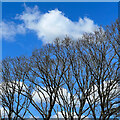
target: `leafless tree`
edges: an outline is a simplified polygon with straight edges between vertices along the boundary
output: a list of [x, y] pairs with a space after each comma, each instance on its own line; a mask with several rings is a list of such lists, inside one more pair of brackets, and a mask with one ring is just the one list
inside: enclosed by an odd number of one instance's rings
[[[31, 95], [30, 93], [31, 98], [30, 103], [31, 101], [32, 106], [37, 110], [42, 117], [42, 118], [46, 119], [50, 119], [52, 111], [53, 111], [54, 106], [56, 103], [56, 99], [58, 95], [58, 91], [60, 87], [64, 84], [63, 80], [63, 76], [68, 67], [66, 64], [66, 60], [61, 58], [63, 57], [61, 56], [59, 56], [59, 46], [54, 46], [54, 44], [50, 45], [48, 44], [42, 48], [34, 51], [30, 60], [31, 70], [31, 71], [28, 76], [29, 81], [33, 84], [33, 91]], [[35, 97], [37, 97], [37, 102], [35, 98]]]
[[[119, 75], [119, 55], [117, 51], [118, 45], [116, 42], [115, 38], [111, 37], [113, 36], [117, 38], [118, 34], [114, 30], [113, 32], [115, 33], [110, 34], [108, 31], [106, 32], [101, 29], [103, 28], [101, 28], [93, 34], [85, 34], [83, 38], [84, 39], [78, 42], [76, 47], [79, 52], [79, 54], [81, 54], [82, 61], [85, 63], [92, 77], [92, 89], [89, 89], [89, 93], [92, 93], [87, 97], [87, 101], [91, 110], [91, 114], [94, 119], [96, 120], [97, 118], [102, 119], [110, 119], [110, 117], [117, 117], [118, 114], [120, 109], [119, 102], [120, 104], [120, 100], [118, 100], [118, 96], [120, 95], [119, 84], [118, 84], [120, 80]], [[79, 43], [82, 44], [82, 50], [79, 46]], [[108, 35], [109, 37], [111, 39], [108, 39]], [[116, 28], [116, 26], [113, 27]]]
[[[77, 118], [78, 119], [85, 119], [89, 114], [89, 107], [85, 106], [86, 101], [86, 97], [84, 96], [88, 95], [85, 93], [87, 92], [86, 88], [88, 84], [88, 81], [86, 80], [89, 75], [87, 69], [82, 62], [79, 55], [76, 50], [75, 43], [73, 40], [68, 37], [65, 38], [65, 39], [61, 41], [60, 46], [62, 46], [62, 53], [64, 53], [64, 59], [68, 60], [67, 61], [68, 70], [64, 73], [64, 81], [65, 83], [62, 89], [61, 87], [59, 90], [57, 101], [59, 105], [61, 114], [62, 114], [63, 118], [67, 120], [68, 118], [71, 119]], [[59, 116], [58, 117], [59, 119]]]
[[24, 57], [18, 57], [16, 58], [7, 58], [2, 61], [2, 80], [0, 88], [0, 98], [2, 102], [2, 107], [3, 107], [6, 114], [6, 116], [9, 120], [18, 118], [23, 119], [25, 116], [27, 112], [27, 108], [28, 108], [30, 103], [28, 98], [23, 96], [21, 93], [26, 93], [24, 92], [28, 89], [26, 85], [25, 86], [26, 75], [28, 71], [28, 69], [23, 66], [28, 63], [26, 63], [26, 58]]
[[[88, 33], [84, 34], [83, 38], [78, 41], [77, 41], [72, 44], [70, 44], [71, 42], [70, 38], [63, 40], [62, 43], [66, 43], [63, 45], [65, 46], [63, 51], [64, 53], [67, 49], [66, 57], [68, 58], [69, 69], [65, 72], [64, 76], [65, 84], [67, 87], [68, 92], [64, 93], [65, 92], [62, 88], [60, 92], [59, 91], [60, 98], [57, 99], [59, 99], [59, 103], [61, 110], [62, 115], [65, 119], [69, 118], [73, 119], [74, 115], [79, 119], [81, 119], [81, 115], [87, 115], [84, 117], [90, 116], [96, 120], [97, 118], [102, 119], [106, 119], [115, 118], [119, 116], [120, 114], [120, 101], [119, 97], [120, 95], [119, 84], [120, 80], [119, 73], [119, 42], [120, 38], [119, 33], [119, 21], [118, 21], [110, 26], [107, 26], [107, 30], [100, 27], [98, 30], [93, 33], [88, 34]], [[76, 106], [74, 105], [78, 102], [75, 101], [75, 96], [79, 102], [79, 110], [76, 111]], [[83, 108], [86, 107], [85, 109]]]
[[60, 112], [65, 120], [77, 118], [79, 120], [91, 117], [97, 120], [97, 118], [104, 120], [106, 119], [108, 120], [112, 117], [115, 118], [119, 116], [120, 106], [120, 101], [118, 98], [120, 95], [119, 84], [120, 80], [119, 71], [120, 63], [119, 46], [120, 34], [119, 36], [120, 24], [118, 20], [117, 22], [106, 28], [107, 29], [100, 28], [93, 33], [88, 33], [84, 34], [82, 38], [75, 41], [68, 37], [63, 40], [57, 38], [53, 44], [49, 44], [42, 46], [42, 48], [34, 50], [32, 54], [29, 58], [23, 57], [7, 58], [2, 61], [2, 79], [0, 95], [3, 105], [3, 107], [7, 114], [9, 119], [14, 118], [14, 119], [19, 118], [23, 119], [28, 112], [35, 119], [37, 119], [35, 115], [31, 111], [30, 107], [33, 107], [42, 118], [46, 120], [50, 119], [54, 112], [59, 120], [58, 112]]

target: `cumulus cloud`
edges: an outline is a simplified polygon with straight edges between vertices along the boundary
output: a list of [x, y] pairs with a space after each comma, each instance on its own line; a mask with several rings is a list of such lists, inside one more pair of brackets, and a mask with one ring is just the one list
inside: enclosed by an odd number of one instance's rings
[[[33, 120], [33, 116], [31, 114], [30, 119], [27, 120], [31, 120], [31, 117]], [[37, 116], [34, 116], [34, 117], [39, 119], [41, 117]]]
[[[64, 118], [61, 112], [56, 112], [58, 113], [50, 117], [53, 118]], [[74, 111], [74, 115], [73, 118], [78, 118], [78, 117]], [[82, 114], [81, 118], [89, 118], [87, 117], [86, 117], [83, 115]], [[63, 111], [64, 116], [65, 115], [65, 111]], [[68, 112], [66, 115], [68, 119]]]
[[2, 118], [6, 117], [4, 118], [8, 118], [8, 114], [6, 114], [10, 111], [6, 108], [5, 109], [1, 106], [0, 105], [1, 116]]
[[65, 16], [63, 12], [58, 10], [58, 9], [51, 10], [45, 13], [41, 13], [41, 12], [38, 7], [39, 6], [36, 6], [33, 8], [28, 7], [24, 4], [25, 11], [24, 9], [23, 13], [19, 14], [16, 15], [15, 20], [20, 21], [23, 23], [21, 24], [17, 24], [14, 22], [4, 22], [0, 23], [0, 29], [2, 29], [2, 33], [0, 33], [0, 38], [2, 38], [6, 40], [12, 41], [16, 40], [13, 38], [18, 34], [24, 34], [28, 31], [32, 31], [37, 34], [38, 39], [42, 40], [44, 44], [49, 43], [51, 43], [58, 37], [62, 39], [67, 35], [68, 36], [75, 40], [82, 37], [83, 33], [88, 32], [86, 33], [91, 33], [95, 31], [98, 27], [94, 22], [94, 21], [86, 17], [82, 18], [79, 18], [79, 20], [75, 22], [75, 21], [70, 20], [69, 18]]
[[[49, 103], [50, 99], [49, 94], [50, 93], [46, 92], [46, 88], [44, 86], [42, 89], [40, 88], [35, 89], [32, 94], [33, 98], [34, 101], [38, 103], [41, 103], [41, 101], [44, 102], [47, 100]], [[63, 98], [64, 97], [66, 100], [66, 102], [67, 100], [69, 105], [70, 103], [70, 94], [67, 89], [63, 88], [60, 88], [58, 92], [58, 97], [55, 103], [56, 104], [58, 104], [58, 100], [59, 98], [59, 102], [63, 105], [64, 105], [63, 102], [62, 98], [61, 100], [61, 94]], [[76, 108], [79, 104], [78, 97], [75, 95], [74, 96], [74, 103], [76, 103]], [[53, 96], [54, 98], [54, 95]]]
[[43, 41], [43, 43], [52, 43], [57, 37], [61, 38], [61, 39], [65, 37], [66, 35], [72, 37], [70, 38], [76, 39], [81, 38], [82, 34], [86, 32], [89, 33], [90, 33], [96, 30], [98, 26], [94, 24], [94, 21], [86, 17], [82, 19], [83, 18], [78, 18], [80, 19], [76, 22], [72, 21], [68, 18], [60, 11], [57, 9], [52, 10], [47, 12], [47, 13], [42, 14], [38, 8], [38, 6], [33, 7], [35, 8], [30, 8], [25, 5], [25, 11], [23, 13], [16, 16], [16, 19], [19, 20], [23, 21], [25, 28], [29, 30], [34, 31], [37, 35], [39, 39]]
[[0, 83], [0, 93], [1, 95], [4, 94], [5, 89], [6, 91], [6, 87], [7, 85], [7, 90], [13, 91], [13, 87], [14, 87], [16, 91], [15, 94], [17, 94], [17, 92], [20, 88], [22, 92], [22, 93], [26, 93], [24, 92], [27, 91], [27, 87], [28, 89], [27, 85], [20, 81], [10, 81], [12, 82], [8, 82], [7, 84], [4, 82]]
[[45, 102], [46, 100], [49, 101], [49, 96], [47, 92], [46, 93], [46, 88], [44, 86], [41, 90], [41, 88], [37, 88], [33, 91], [32, 96], [33, 96], [33, 100], [38, 103], [40, 103], [42, 102], [40, 101]]
[[[32, 95], [35, 102], [40, 103], [42, 102], [40, 101], [45, 102], [47, 99], [48, 103], [50, 101], [49, 94], [50, 93], [46, 92], [46, 88], [44, 86], [41, 90], [41, 88], [38, 89], [38, 88], [33, 91]], [[109, 81], [104, 81], [104, 93], [105, 95], [108, 88], [109, 85], [111, 90], [110, 93], [109, 98], [111, 99], [115, 98], [113, 97], [120, 94], [120, 92], [119, 85], [112, 80], [111, 82]], [[55, 103], [56, 104], [58, 104], [60, 101], [60, 104], [64, 105], [63, 101], [64, 102], [62, 99], [63, 98], [64, 99], [68, 102], [69, 105], [70, 103], [70, 94], [68, 90], [66, 89], [61, 87], [58, 91], [58, 97]], [[93, 86], [90, 92], [90, 95], [88, 96], [94, 103], [94, 100], [97, 100], [99, 103], [100, 97], [99, 99], [98, 89], [96, 85], [94, 85], [94, 88]], [[78, 99], [77, 95], [74, 95], [74, 102], [76, 105], [76, 107], [79, 107], [80, 103], [79, 99]], [[100, 86], [100, 89], [102, 93], [102, 86]], [[88, 103], [86, 100], [86, 104]], [[62, 96], [62, 98], [60, 97]], [[111, 84], [113, 85], [110, 85]], [[54, 98], [54, 95], [53, 96]]]
[[[60, 102], [60, 104], [64, 105], [64, 100], [66, 100], [68, 104], [71, 104], [71, 95], [70, 95], [70, 92], [67, 89], [64, 88], [60, 88], [58, 92], [58, 97], [56, 101], [56, 103], [59, 103]], [[74, 97], [74, 103], [76, 105], [76, 107], [79, 107], [80, 103], [78, 98], [77, 95], [74, 94], [73, 96]], [[62, 98], [61, 98], [62, 95]], [[63, 99], [62, 99], [63, 98]]]
[[[104, 90], [104, 96], [106, 94], [106, 90], [107, 92], [109, 88], [110, 90], [109, 95], [109, 99], [114, 99], [114, 97], [120, 95], [120, 90], [118, 82], [117, 84], [116, 81], [110, 80], [108, 81], [104, 81], [103, 83], [104, 87], [103, 92]], [[98, 88], [95, 84], [94, 87], [92, 87], [90, 94], [90, 96], [88, 96], [94, 103], [94, 100], [97, 100], [99, 103], [100, 98], [98, 92]], [[100, 85], [100, 90], [102, 93], [102, 85]]]
[[2, 21], [0, 24], [0, 31], [1, 29], [0, 35], [0, 39], [2, 39], [2, 38], [8, 41], [15, 41], [14, 37], [18, 34], [25, 34], [26, 32], [25, 28], [23, 24], [18, 24], [18, 25], [13, 22], [6, 22]]

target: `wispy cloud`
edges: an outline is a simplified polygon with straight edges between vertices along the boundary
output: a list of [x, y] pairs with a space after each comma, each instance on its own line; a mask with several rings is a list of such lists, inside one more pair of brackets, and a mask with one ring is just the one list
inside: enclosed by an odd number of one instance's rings
[[26, 32], [25, 28], [23, 24], [18, 24], [18, 25], [13, 22], [6, 22], [2, 21], [0, 24], [0, 28], [2, 31], [0, 36], [0, 40], [2, 38], [8, 41], [15, 41], [14, 37], [18, 34], [25, 34]]

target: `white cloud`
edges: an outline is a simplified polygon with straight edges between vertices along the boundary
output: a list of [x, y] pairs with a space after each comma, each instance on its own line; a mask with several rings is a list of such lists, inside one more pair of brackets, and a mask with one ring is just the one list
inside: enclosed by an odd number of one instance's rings
[[[50, 117], [53, 118], [64, 118], [61, 112], [57, 112], [57, 114]], [[73, 118], [78, 118], [78, 117], [74, 111], [74, 115]], [[85, 117], [83, 114], [81, 117], [81, 118], [85, 118], [83, 117], [87, 118], [89, 117]], [[67, 114], [66, 115], [68, 119], [68, 113], [66, 111]], [[64, 116], [65, 115], [65, 111], [63, 111]]]
[[33, 31], [37, 34], [38, 38], [42, 40], [44, 44], [45, 43], [52, 43], [55, 39], [57, 37], [64, 38], [66, 35], [72, 37], [70, 38], [76, 39], [81, 38], [81, 37], [84, 32], [88, 32], [88, 33], [92, 32], [97, 29], [98, 26], [94, 24], [93, 20], [90, 19], [86, 17], [84, 19], [80, 18], [78, 22], [74, 22], [72, 21], [63, 14], [62, 12], [57, 9], [49, 11], [46, 13], [42, 14], [39, 10], [37, 6], [36, 5], [33, 9], [28, 7], [25, 4], [25, 10], [21, 15], [17, 15], [16, 18], [16, 19], [21, 20], [23, 21], [26, 28]]
[[38, 8], [38, 6], [36, 6], [33, 8], [28, 7], [25, 5], [24, 4], [25, 9], [22, 14], [17, 14], [15, 18], [17, 20], [19, 20], [23, 23], [21, 24], [17, 24], [13, 22], [4, 22], [0, 23], [0, 29], [2, 29], [2, 37], [4, 39], [10, 41], [14, 41], [15, 39], [14, 37], [18, 34], [25, 34], [27, 30], [28, 31], [32, 31], [37, 34], [38, 39], [42, 40], [44, 44], [49, 43], [51, 43], [58, 37], [62, 39], [67, 35], [75, 40], [82, 37], [82, 34], [85, 32], [90, 33], [95, 31], [98, 27], [95, 23], [94, 25], [94, 21], [86, 17], [82, 18], [78, 18], [80, 19], [76, 22], [72, 21], [67, 17], [62, 12], [57, 9], [52, 10], [47, 12], [47, 13], [42, 14]]
[[2, 38], [8, 41], [15, 41], [14, 36], [15, 38], [16, 34], [25, 34], [26, 32], [25, 28], [23, 24], [18, 24], [18, 25], [13, 22], [6, 22], [2, 21], [0, 24], [0, 31], [1, 29], [0, 35], [0, 39], [2, 39]]
[[[115, 97], [116, 98], [115, 96], [120, 95], [120, 93], [119, 84], [115, 82], [117, 81], [110, 80], [112, 81], [108, 80], [110, 81], [104, 81], [103, 83], [104, 87], [103, 92], [104, 90], [104, 95], [105, 95], [108, 88], [110, 88], [109, 99], [113, 100], [111, 99]], [[91, 95], [87, 97], [91, 97], [90, 98], [94, 103], [94, 97], [96, 101], [97, 99], [98, 103], [100, 99], [98, 92], [98, 88], [95, 84], [94, 87], [92, 87], [90, 94]], [[101, 94], [102, 92], [102, 85], [101, 83], [100, 88]], [[111, 87], [108, 87], [109, 86]]]
[[[44, 86], [41, 90], [41, 88], [37, 88], [33, 91], [32, 96], [33, 96], [33, 100], [38, 103], [41, 103], [41, 101], [44, 102], [47, 100], [49, 103], [50, 101], [49, 93], [45, 91], [47, 90], [46, 89]], [[56, 104], [60, 103], [59, 102], [63, 105], [64, 105], [63, 102], [63, 101], [60, 95], [62, 95], [62, 97], [64, 97], [67, 102], [68, 100], [68, 104], [70, 104], [70, 93], [66, 90], [68, 89], [62, 88], [60, 88], [58, 92], [58, 97], [55, 103]], [[74, 96], [74, 102], [76, 105], [77, 108], [79, 105], [78, 97], [75, 95]], [[58, 99], [59, 97], [59, 101], [58, 103]], [[54, 98], [54, 95], [53, 96]]]
[[[17, 90], [21, 89], [22, 90], [22, 94], [23, 92], [24, 94], [28, 87], [27, 86], [27, 85], [20, 81], [21, 82], [17, 81], [10, 81], [12, 82], [8, 82], [6, 85], [6, 83], [2, 82], [0, 85], [0, 92], [1, 96], [3, 92], [4, 94], [4, 90], [6, 90], [6, 89], [11, 91], [15, 90], [13, 88], [14, 86], [16, 91], [15, 94], [17, 94]], [[7, 84], [7, 88], [6, 87]], [[19, 89], [19, 87], [20, 87], [20, 88]]]
[[[45, 102], [47, 98], [47, 101], [49, 101], [49, 96], [47, 92], [44, 91], [47, 89], [44, 86], [43, 89], [40, 89], [40, 88], [39, 89], [37, 88], [33, 91], [32, 96], [33, 96], [33, 100], [38, 103], [41, 103], [41, 100], [42, 102]], [[44, 89], [44, 90], [43, 90]]]
[[[56, 104], [60, 102], [62, 105], [64, 105], [64, 103], [63, 104], [64, 100], [66, 100], [68, 104], [71, 104], [71, 101], [70, 100], [71, 100], [71, 97], [70, 96], [71, 96], [69, 91], [66, 89], [65, 88], [60, 88], [58, 93], [58, 97], [56, 101]], [[78, 98], [77, 95], [73, 95], [74, 98], [74, 103], [76, 105], [76, 107], [79, 107], [80, 103], [79, 103], [79, 99]], [[62, 99], [61, 96], [64, 98]], [[59, 102], [58, 102], [58, 99], [59, 99]], [[63, 99], [65, 99], [63, 100]]]
[[[27, 120], [31, 120], [31, 117], [33, 120], [33, 117], [31, 114], [30, 119]], [[36, 118], [41, 118], [38, 116], [34, 116]]]
[[[3, 117], [8, 118], [8, 114], [6, 113], [10, 111], [6, 108], [5, 109], [2, 106], [0, 106], [1, 117], [3, 118]], [[8, 111], [6, 112], [6, 111]]]

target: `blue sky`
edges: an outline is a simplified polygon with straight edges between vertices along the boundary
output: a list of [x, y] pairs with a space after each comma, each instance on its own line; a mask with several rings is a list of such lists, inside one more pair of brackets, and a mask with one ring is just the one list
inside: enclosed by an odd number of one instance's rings
[[[23, 2], [17, 3], [13, 2], [15, 3], [10, 2], [12, 3], [2, 3], [2, 20], [8, 27], [9, 28], [7, 32], [8, 33], [10, 34], [12, 31], [12, 29], [8, 26], [12, 23], [15, 29], [16, 29], [18, 28], [15, 26], [19, 25], [24, 24], [25, 20], [19, 20], [22, 18], [16, 19], [15, 18], [18, 13], [18, 16], [22, 15], [22, 12], [25, 11], [25, 7], [29, 7], [30, 9], [34, 9], [34, 6], [37, 5], [38, 7], [38, 11], [43, 15], [53, 10], [58, 9], [58, 12], [62, 11], [63, 17], [62, 15], [63, 21], [61, 21], [62, 24], [64, 20], [63, 16], [71, 21], [77, 25], [76, 23], [78, 23], [80, 17], [84, 22], [85, 22], [84, 18], [86, 17], [94, 22], [93, 25], [100, 26], [102, 25], [103, 26], [107, 25], [113, 22], [117, 19], [118, 15], [118, 4], [117, 2], [109, 3], [94, 3], [90, 2], [86, 3], [81, 2], [77, 3], [58, 3], [60, 2], [54, 3], [50, 2], [42, 3], [26, 3], [26, 4], [24, 7], [24, 3]], [[41, 39], [43, 39], [39, 34], [43, 31], [39, 31], [38, 28], [34, 28], [28, 29], [25, 28], [25, 32], [17, 34], [17, 29], [15, 34], [14, 32], [13, 35], [14, 36], [7, 36], [12, 38], [9, 39], [8, 37], [7, 39], [3, 37], [2, 42], [2, 55], [3, 59], [8, 56], [15, 57], [13, 56], [27, 55], [31, 55], [32, 51], [36, 48], [38, 48], [42, 46], [44, 40]], [[50, 36], [48, 35], [46, 38], [45, 40]], [[38, 34], [37, 30], [38, 31], [40, 32]], [[57, 12], [56, 10], [55, 14]], [[78, 29], [77, 32], [79, 31]]]
[[[84, 32], [93, 32], [97, 27], [101, 26], [104, 28], [105, 25], [108, 25], [115, 21], [118, 17], [118, 4], [117, 2], [109, 3], [89, 3], [91, 2], [85, 3], [79, 3], [81, 2], [75, 3], [74, 2], [68, 3], [58, 3], [60, 2], [54, 3], [50, 2], [46, 3], [28, 3], [28, 2], [24, 4], [23, 2], [17, 3], [10, 2], [8, 3], [2, 3], [2, 19], [4, 27], [3, 29], [2, 48], [2, 55], [3, 59], [9, 56], [13, 57], [23, 55], [31, 55], [32, 51], [37, 48], [39, 48], [44, 44], [53, 42], [53, 40], [58, 34], [62, 39], [62, 34], [67, 35], [65, 34], [71, 35], [71, 37], [75, 39]], [[32, 110], [35, 112], [34, 108]], [[37, 117], [37, 113], [35, 113], [36, 115]], [[50, 21], [53, 20], [54, 22]]]

